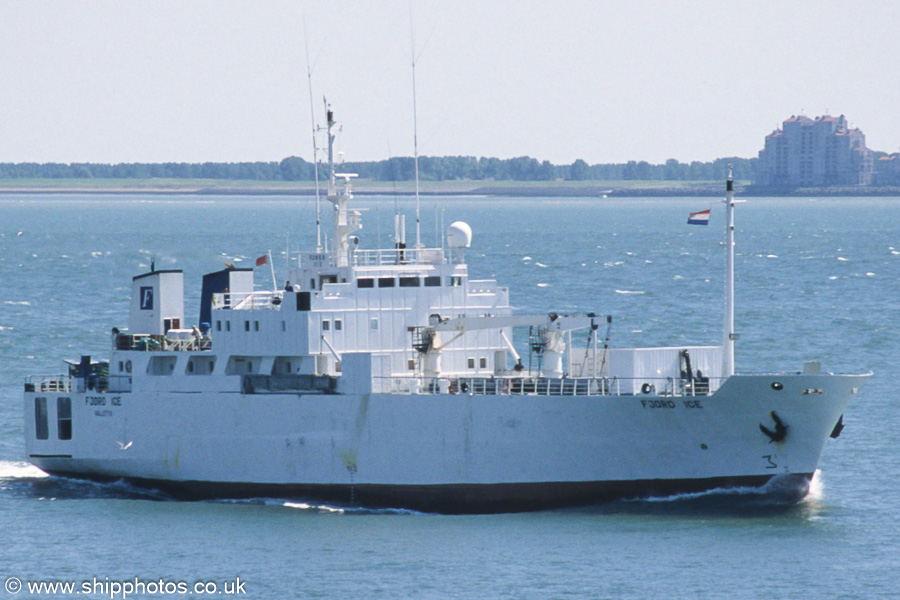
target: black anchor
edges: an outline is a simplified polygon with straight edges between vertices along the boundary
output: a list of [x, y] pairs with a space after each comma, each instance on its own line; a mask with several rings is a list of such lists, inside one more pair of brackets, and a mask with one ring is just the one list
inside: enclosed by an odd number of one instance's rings
[[784, 424], [774, 409], [770, 414], [775, 424], [774, 432], [761, 424], [759, 426], [760, 430], [770, 438], [770, 442], [780, 442], [784, 440], [787, 434], [788, 426]]

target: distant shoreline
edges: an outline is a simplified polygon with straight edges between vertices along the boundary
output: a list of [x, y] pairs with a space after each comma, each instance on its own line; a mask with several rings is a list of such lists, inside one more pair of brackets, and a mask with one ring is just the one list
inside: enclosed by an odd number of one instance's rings
[[[423, 196], [456, 196], [586, 198], [671, 197], [721, 197], [724, 193], [724, 184], [717, 182], [679, 182], [657, 181], [600, 182], [517, 182], [446, 181], [422, 183], [419, 193]], [[30, 180], [24, 185], [14, 185], [11, 180], [0, 181], [0, 195], [153, 195], [291, 196], [315, 197], [315, 187], [286, 183], [272, 186], [270, 182], [232, 182], [217, 180], [207, 183], [191, 180], [181, 184], [176, 180], [165, 180], [164, 185], [154, 185], [153, 180], [106, 180], [95, 186], [79, 180], [74, 186], [71, 181]], [[738, 195], [758, 197], [900, 197], [900, 187], [859, 187], [855, 186], [804, 188], [792, 190], [769, 190], [738, 182], [735, 189]], [[409, 182], [394, 183], [358, 181], [352, 192], [357, 196], [415, 196], [415, 191]]]

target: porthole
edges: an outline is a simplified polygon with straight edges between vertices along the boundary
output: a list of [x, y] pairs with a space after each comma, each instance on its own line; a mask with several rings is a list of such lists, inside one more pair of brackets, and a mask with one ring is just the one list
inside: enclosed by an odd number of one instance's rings
[[783, 384], [779, 382], [776, 381], [771, 384], [772, 389], [778, 391], [782, 390], [783, 388]]

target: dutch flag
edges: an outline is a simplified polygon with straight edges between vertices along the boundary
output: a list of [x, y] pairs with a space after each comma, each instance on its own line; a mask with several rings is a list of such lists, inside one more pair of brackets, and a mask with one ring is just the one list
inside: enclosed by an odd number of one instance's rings
[[712, 212], [708, 209], [703, 211], [698, 212], [690, 213], [687, 223], [695, 225], [708, 225], [710, 218], [710, 212]]

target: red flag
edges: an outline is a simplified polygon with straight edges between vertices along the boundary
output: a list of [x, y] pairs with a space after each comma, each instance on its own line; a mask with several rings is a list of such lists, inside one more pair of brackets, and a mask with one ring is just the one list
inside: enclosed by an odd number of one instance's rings
[[261, 266], [267, 264], [267, 255], [264, 255], [256, 259], [255, 265], [257, 266]]

